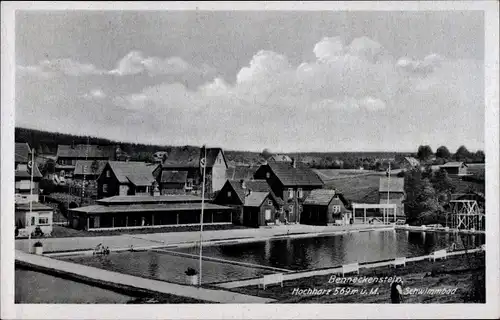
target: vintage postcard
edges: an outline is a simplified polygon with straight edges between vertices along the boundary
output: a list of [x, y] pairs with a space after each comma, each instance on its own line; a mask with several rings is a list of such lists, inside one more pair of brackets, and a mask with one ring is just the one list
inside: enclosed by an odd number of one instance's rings
[[499, 318], [499, 289], [498, 34], [498, 2], [176, 2], [2, 3], [2, 138], [1, 143], [2, 319], [267, 318]]

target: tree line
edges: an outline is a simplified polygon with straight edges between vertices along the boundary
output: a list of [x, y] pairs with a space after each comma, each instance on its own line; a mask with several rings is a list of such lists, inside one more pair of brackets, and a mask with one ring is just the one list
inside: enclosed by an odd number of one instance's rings
[[479, 150], [475, 152], [471, 152], [463, 145], [458, 148], [453, 155], [446, 146], [441, 146], [437, 148], [435, 154], [429, 145], [419, 145], [416, 156], [419, 160], [424, 162], [431, 161], [435, 164], [439, 165], [449, 161], [457, 161], [469, 163], [485, 163], [485, 155], [483, 151]]

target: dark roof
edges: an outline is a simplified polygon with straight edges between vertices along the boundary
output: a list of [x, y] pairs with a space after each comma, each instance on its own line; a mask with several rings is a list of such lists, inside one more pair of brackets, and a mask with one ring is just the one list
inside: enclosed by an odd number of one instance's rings
[[273, 172], [281, 182], [285, 186], [320, 186], [322, 187], [324, 183], [322, 181], [316, 174], [313, 170], [306, 165], [298, 162], [294, 168], [291, 163], [285, 162], [269, 162], [267, 165]]
[[246, 196], [245, 199], [244, 206], [253, 207], [260, 207], [263, 202], [269, 194], [269, 192], [252, 192]]
[[[15, 170], [15, 178], [25, 178], [29, 179], [31, 178], [31, 174], [29, 170], [27, 169], [25, 170]], [[34, 178], [42, 178], [42, 175], [37, 165], [34, 165], [33, 168], [34, 168], [33, 175]]]
[[328, 205], [336, 195], [336, 191], [335, 190], [327, 189], [314, 189], [316, 190], [312, 190], [304, 201], [304, 205], [310, 204], [315, 205]]
[[161, 180], [159, 180], [163, 183], [186, 183], [187, 179], [188, 173], [187, 171], [173, 171], [163, 170], [161, 174]]
[[228, 180], [228, 182], [236, 193], [242, 204], [246, 203], [245, 199], [248, 191], [252, 191], [252, 193], [259, 192], [264, 192], [269, 193], [274, 200], [279, 204], [282, 204], [282, 200], [276, 196], [269, 185], [266, 180], [244, 180], [245, 188], [242, 187], [242, 181], [232, 180]]
[[133, 195], [131, 196], [115, 196], [97, 200], [97, 203], [101, 204], [112, 205], [135, 204], [158, 203], [175, 203], [198, 202], [202, 203], [202, 198], [197, 196], [191, 195], [172, 195], [150, 196], [137, 196]]
[[30, 155], [31, 151], [29, 146], [28, 143], [20, 143], [16, 142], [15, 145], [15, 162], [17, 163], [21, 162], [22, 163], [28, 163], [30, 160]]
[[[167, 159], [161, 164], [165, 168], [200, 168], [200, 162], [202, 149], [188, 148], [179, 148], [171, 150], [167, 155]], [[226, 165], [227, 167], [227, 162], [225, 158], [224, 154], [221, 148], [206, 148], [207, 167], [213, 167], [218, 154], [221, 152]]]
[[463, 165], [468, 166], [463, 162], [449, 162], [445, 163], [446, 164], [439, 166], [442, 168], [460, 167]]
[[[31, 207], [32, 210], [41, 211], [52, 211], [53, 209], [52, 207], [44, 205], [40, 203], [36, 202], [32, 202]], [[30, 204], [28, 203], [22, 203], [20, 204], [15, 204], [15, 210], [22, 211], [30, 211]]]
[[400, 178], [392, 177], [390, 179], [386, 177], [381, 177], [379, 183], [379, 192], [395, 192], [404, 193], [404, 178]]
[[252, 179], [259, 166], [236, 166], [232, 167], [229, 167], [226, 172], [226, 177], [231, 180], [240, 180], [242, 179], [247, 180]]
[[[74, 174], [77, 175], [91, 175], [91, 174], [95, 175], [99, 175], [102, 171], [104, 168], [107, 162], [107, 160], [77, 160], [75, 166]], [[92, 165], [94, 161], [97, 161], [97, 169], [96, 173], [92, 172]]]
[[57, 153], [57, 157], [76, 158], [83, 158], [87, 157], [94, 158], [101, 158], [109, 160], [113, 160], [115, 153], [115, 146], [106, 146], [92, 145], [80, 144], [75, 146], [67, 145], [58, 145]]
[[[91, 215], [95, 214], [110, 213], [119, 213], [142, 212], [166, 212], [164, 211], [174, 212], [192, 210], [201, 211], [202, 203], [142, 203], [144, 204], [120, 205], [107, 206], [103, 205], [94, 205], [72, 209], [69, 211], [86, 213]], [[232, 208], [205, 202], [204, 206], [204, 210], [232, 210]]]
[[137, 186], [143, 186], [152, 185], [155, 179], [152, 172], [156, 169], [157, 165], [153, 165], [142, 162], [131, 162], [109, 161], [108, 163], [110, 167], [114, 173], [120, 183], [126, 183], [130, 182]]

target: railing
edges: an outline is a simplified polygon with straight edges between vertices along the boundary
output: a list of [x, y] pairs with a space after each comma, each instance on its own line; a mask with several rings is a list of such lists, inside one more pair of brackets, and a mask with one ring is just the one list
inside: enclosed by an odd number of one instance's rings
[[446, 259], [447, 257], [447, 252], [444, 248], [443, 250], [439, 250], [432, 253], [434, 254], [430, 255], [429, 260], [437, 261], [435, 260], [440, 259]]
[[262, 286], [265, 291], [267, 285], [279, 283], [283, 288], [283, 273], [276, 273], [278, 274], [265, 275], [261, 280], [261, 284], [260, 282], [259, 287]]
[[399, 265], [406, 266], [406, 257], [400, 257], [398, 258], [397, 258], [392, 262], [391, 266], [395, 267], [395, 268]]
[[345, 276], [345, 274], [354, 273], [354, 272], [358, 274], [359, 274], [359, 264], [357, 263], [352, 263], [354, 264], [350, 264], [344, 265], [342, 267], [342, 276]]

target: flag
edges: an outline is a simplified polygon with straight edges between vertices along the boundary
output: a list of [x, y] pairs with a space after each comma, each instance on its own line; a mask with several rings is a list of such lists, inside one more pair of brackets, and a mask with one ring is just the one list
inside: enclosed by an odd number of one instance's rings
[[204, 168], [206, 165], [206, 160], [205, 156], [206, 152], [206, 148], [204, 144], [201, 149], [200, 156], [200, 168]]

